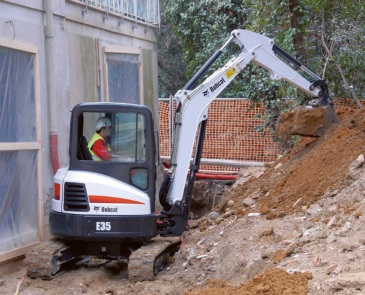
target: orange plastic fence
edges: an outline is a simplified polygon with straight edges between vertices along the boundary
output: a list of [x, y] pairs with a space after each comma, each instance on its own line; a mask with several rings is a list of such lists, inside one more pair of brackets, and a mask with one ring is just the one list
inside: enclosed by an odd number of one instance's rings
[[[221, 99], [213, 101], [209, 109], [207, 128], [202, 157], [210, 159], [215, 159], [245, 161], [264, 162], [274, 161], [277, 155], [281, 153], [279, 146], [274, 140], [268, 128], [258, 131], [260, 125], [264, 123], [263, 117], [265, 110], [262, 104], [258, 104], [249, 100], [235, 99]], [[160, 141], [160, 152], [162, 156], [169, 156], [169, 101], [159, 101], [159, 119]], [[241, 168], [228, 167], [201, 166], [201, 170], [220, 171], [237, 171]], [[351, 99], [342, 99], [338, 100], [334, 99], [335, 108], [346, 106], [358, 107]]]
[[[354, 100], [350, 98], [344, 98], [338, 99], [334, 98], [333, 100], [334, 106], [335, 108], [348, 107], [354, 108], [358, 108], [358, 106]], [[365, 99], [360, 99], [361, 104], [364, 105], [365, 105]]]
[[[202, 156], [203, 158], [214, 159], [262, 162], [269, 162], [275, 160], [276, 155], [280, 153], [279, 145], [274, 142], [273, 138], [268, 128], [265, 128], [263, 132], [257, 130], [264, 121], [262, 117], [264, 110], [261, 104], [256, 104], [249, 100], [222, 99], [213, 101], [209, 108], [207, 128], [206, 133]], [[159, 102], [160, 134], [160, 151], [162, 156], [169, 156], [169, 102]], [[201, 166], [201, 170], [224, 171], [236, 171], [240, 168], [227, 167]]]

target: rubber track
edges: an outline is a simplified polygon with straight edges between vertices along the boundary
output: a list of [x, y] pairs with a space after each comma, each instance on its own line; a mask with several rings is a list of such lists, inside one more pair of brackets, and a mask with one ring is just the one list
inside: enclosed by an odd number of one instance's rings
[[154, 264], [157, 257], [162, 254], [165, 250], [171, 246], [177, 245], [182, 242], [180, 237], [171, 237], [165, 238], [161, 237], [157, 237], [152, 239], [145, 245], [135, 251], [131, 254], [130, 259], [128, 266], [129, 280], [134, 281], [140, 281], [153, 280], [155, 276], [154, 271]]
[[51, 272], [52, 266], [52, 257], [66, 245], [63, 242], [56, 240], [51, 239], [51, 240], [45, 242], [34, 248], [26, 255], [26, 259], [24, 261], [25, 266], [27, 270], [27, 274], [30, 278], [34, 279], [39, 277], [45, 279], [52, 280], [53, 276]]

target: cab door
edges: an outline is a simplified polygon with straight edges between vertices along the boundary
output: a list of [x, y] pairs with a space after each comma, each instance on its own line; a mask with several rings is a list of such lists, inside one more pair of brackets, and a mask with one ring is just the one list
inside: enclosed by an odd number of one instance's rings
[[[155, 211], [154, 205], [155, 183], [155, 148], [152, 112], [147, 106], [117, 103], [88, 103], [78, 105], [72, 110], [70, 137], [70, 170], [75, 170], [95, 172], [109, 176], [135, 187], [148, 194], [151, 200], [151, 212]], [[90, 146], [89, 143], [96, 132], [95, 128], [96, 120], [101, 117], [109, 118], [111, 125], [111, 129], [110, 136], [103, 139], [104, 148], [108, 150], [109, 155], [107, 160], [93, 160], [88, 154]]]

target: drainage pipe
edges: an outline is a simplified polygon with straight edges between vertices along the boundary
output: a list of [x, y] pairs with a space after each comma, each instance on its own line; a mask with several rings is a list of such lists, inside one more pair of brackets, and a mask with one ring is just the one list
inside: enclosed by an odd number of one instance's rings
[[58, 134], [56, 130], [56, 126], [57, 114], [56, 110], [57, 108], [55, 104], [56, 102], [55, 75], [54, 67], [56, 63], [55, 64], [54, 33], [54, 29], [53, 6], [53, 0], [44, 0], [44, 4], [46, 15], [45, 40], [46, 69], [48, 101], [48, 118], [50, 129], [50, 153], [52, 166], [54, 175], [60, 167], [59, 153], [58, 140]]

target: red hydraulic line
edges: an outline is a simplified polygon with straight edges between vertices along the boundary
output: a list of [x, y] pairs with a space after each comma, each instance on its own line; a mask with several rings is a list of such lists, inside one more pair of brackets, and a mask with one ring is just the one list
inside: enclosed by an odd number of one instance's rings
[[[205, 179], [222, 180], [235, 180], [237, 179], [237, 175], [222, 175], [210, 174], [206, 174], [196, 173], [195, 176], [195, 178], [200, 179]], [[189, 176], [189, 173], [188, 174]]]
[[[206, 174], [196, 173], [195, 176], [196, 179], [203, 179], [220, 180], [235, 180], [237, 179], [237, 175], [224, 175], [210, 174]], [[169, 168], [169, 163], [163, 163], [163, 165], [167, 168]], [[188, 172], [188, 177], [190, 174], [190, 172]]]

